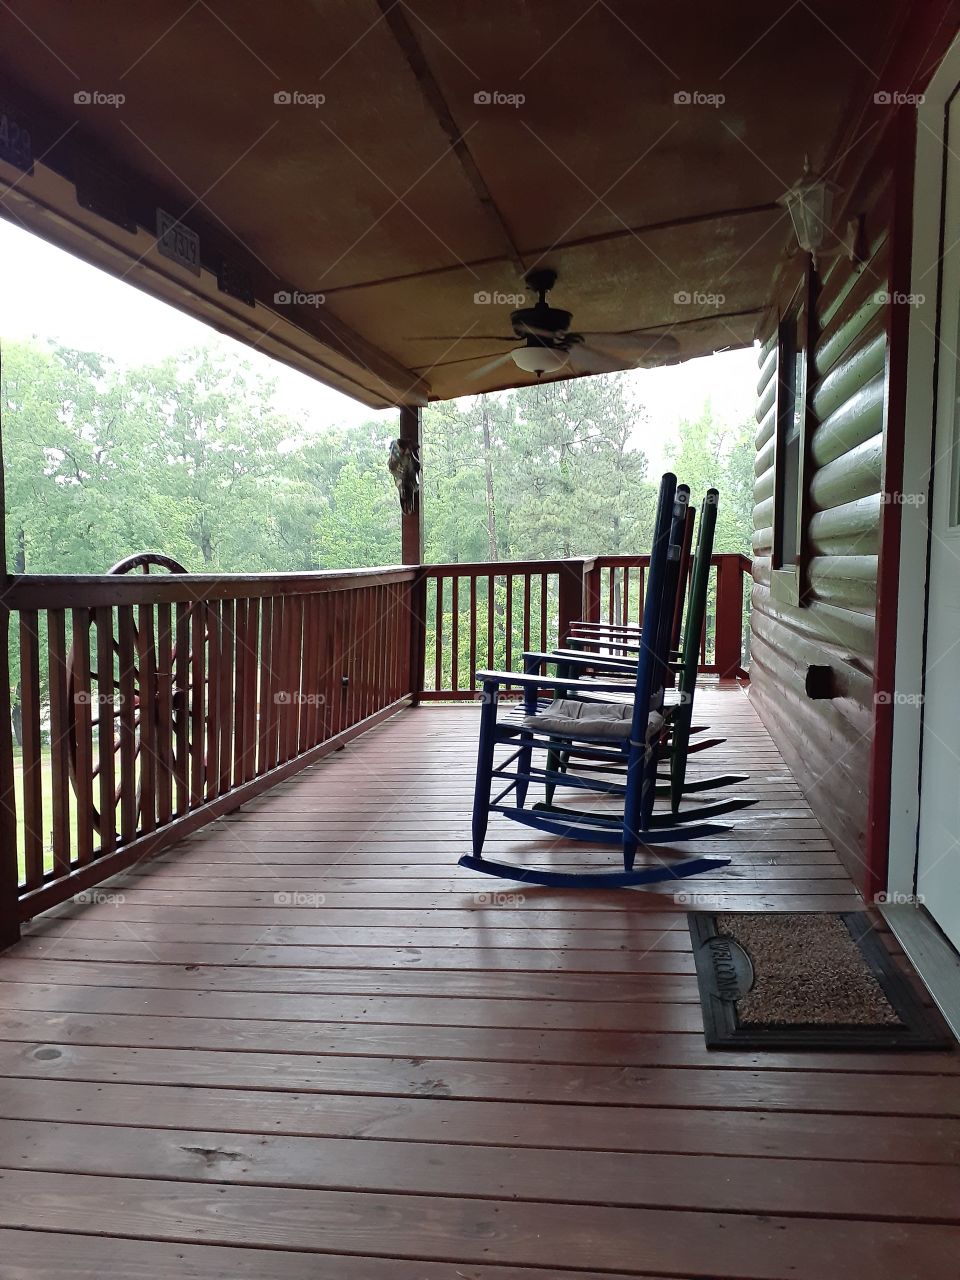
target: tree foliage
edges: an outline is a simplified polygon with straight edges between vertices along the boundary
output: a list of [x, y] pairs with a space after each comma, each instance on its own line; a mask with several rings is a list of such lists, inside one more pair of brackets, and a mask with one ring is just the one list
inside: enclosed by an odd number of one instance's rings
[[[399, 558], [399, 507], [385, 463], [387, 445], [397, 429], [394, 415], [380, 415], [359, 426], [306, 432], [277, 407], [276, 387], [227, 348], [199, 348], [139, 369], [117, 368], [99, 354], [11, 341], [3, 346], [0, 385], [6, 489], [6, 532], [10, 568], [19, 572], [102, 572], [121, 557], [145, 549], [163, 550], [194, 571], [278, 571], [393, 563]], [[426, 558], [432, 561], [476, 561], [642, 552], [649, 546], [656, 489], [642, 444], [646, 415], [628, 402], [623, 378], [612, 375], [433, 405], [424, 411], [423, 488]], [[748, 550], [752, 493], [752, 433], [722, 428], [708, 406], [699, 420], [683, 424], [672, 453], [673, 467], [698, 496], [710, 483], [721, 489], [718, 550]]]

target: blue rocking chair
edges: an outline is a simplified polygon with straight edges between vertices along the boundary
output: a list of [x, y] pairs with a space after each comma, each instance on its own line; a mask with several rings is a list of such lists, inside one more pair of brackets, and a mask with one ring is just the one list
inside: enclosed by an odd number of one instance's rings
[[[748, 781], [746, 774], [724, 774], [687, 780], [687, 765], [690, 754], [723, 743], [724, 738], [707, 738], [692, 745], [691, 737], [697, 730], [692, 721], [700, 658], [700, 643], [705, 618], [719, 497], [717, 489], [709, 489], [701, 509], [696, 547], [693, 559], [680, 660], [676, 667], [678, 675], [678, 699], [669, 714], [669, 738], [662, 751], [669, 764], [669, 776], [657, 782], [656, 795], [669, 795], [673, 812], [678, 813], [683, 795], [692, 792], [711, 791]], [[569, 677], [588, 673], [624, 676], [636, 673], [637, 657], [629, 657], [623, 652], [614, 655], [586, 653], [578, 647], [549, 655], [533, 653], [525, 654], [525, 660], [546, 660], [556, 665], [558, 675]], [[710, 809], [711, 815], [748, 807], [757, 802], [752, 798], [737, 797], [715, 803]], [[576, 754], [564, 750], [557, 753], [553, 768], [566, 776], [571, 753], [576, 763]], [[681, 586], [674, 618], [673, 646], [679, 637], [677, 630], [683, 595]], [[634, 654], [639, 653], [640, 628], [636, 627], [631, 646]], [[573, 784], [565, 780], [547, 786], [547, 800], [551, 800], [555, 786]], [[681, 579], [687, 577], [682, 568]]]
[[[631, 703], [596, 700], [607, 694], [624, 694], [623, 678], [575, 678], [527, 670], [524, 674], [490, 671], [478, 671], [483, 697], [472, 829], [473, 853], [460, 858], [460, 866], [502, 878], [551, 887], [625, 887], [681, 878], [729, 865], [729, 857], [711, 854], [635, 866], [638, 850], [727, 832], [728, 826], [678, 813], [654, 814], [658, 761], [665, 734], [663, 707], [689, 492], [677, 492], [676, 477], [667, 474], [661, 486]], [[621, 848], [623, 869], [576, 872], [516, 866], [482, 857], [490, 813], [561, 838]], [[623, 798], [623, 812], [562, 809], [551, 805], [526, 806], [529, 783], [565, 782], [608, 798]], [[550, 768], [551, 753], [556, 754], [558, 736], [584, 761], [594, 760], [601, 769], [618, 764], [626, 779], [622, 782], [599, 776], [578, 776], [575, 783]], [[525, 719], [498, 718], [500, 687], [519, 684], [524, 694]], [[554, 699], [543, 711], [537, 712], [540, 690], [552, 690]], [[534, 752], [548, 755], [545, 768], [534, 767]], [[505, 759], [496, 761], [499, 746], [512, 748]]]

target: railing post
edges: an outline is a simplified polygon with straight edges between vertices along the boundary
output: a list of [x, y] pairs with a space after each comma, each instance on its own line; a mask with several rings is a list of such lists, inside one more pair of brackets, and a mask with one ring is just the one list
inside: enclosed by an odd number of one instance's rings
[[717, 567], [717, 591], [715, 645], [715, 662], [720, 679], [736, 679], [741, 673], [743, 614], [743, 601], [742, 572], [739, 554], [719, 554], [715, 560]]
[[558, 638], [561, 648], [568, 642], [572, 622], [586, 616], [586, 592], [585, 587], [586, 567], [594, 562], [581, 559], [564, 560], [559, 571], [558, 614]]
[[583, 605], [583, 619], [587, 621], [596, 622], [600, 620], [601, 599], [601, 570], [595, 558], [585, 562], [584, 598]]
[[426, 569], [422, 567], [409, 586], [410, 657], [409, 685], [413, 706], [419, 705], [424, 684], [426, 649], [427, 597], [427, 576]]

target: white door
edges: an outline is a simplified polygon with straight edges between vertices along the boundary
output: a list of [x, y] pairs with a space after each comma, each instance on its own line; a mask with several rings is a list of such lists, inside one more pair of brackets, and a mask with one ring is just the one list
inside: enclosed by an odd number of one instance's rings
[[943, 229], [939, 253], [942, 268], [937, 335], [937, 391], [933, 477], [930, 514], [930, 557], [928, 587], [919, 837], [917, 869], [917, 896], [953, 944], [960, 950], [960, 407], [960, 152], [960, 93], [954, 84], [947, 111], [943, 152], [945, 187]]

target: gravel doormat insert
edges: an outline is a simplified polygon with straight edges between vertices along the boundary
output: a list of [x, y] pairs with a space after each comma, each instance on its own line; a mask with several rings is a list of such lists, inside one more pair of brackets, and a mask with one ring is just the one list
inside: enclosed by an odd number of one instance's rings
[[809, 1049], [948, 1048], [955, 1042], [936, 1011], [922, 1003], [917, 989], [884, 944], [867, 913], [688, 913], [708, 1048]]

